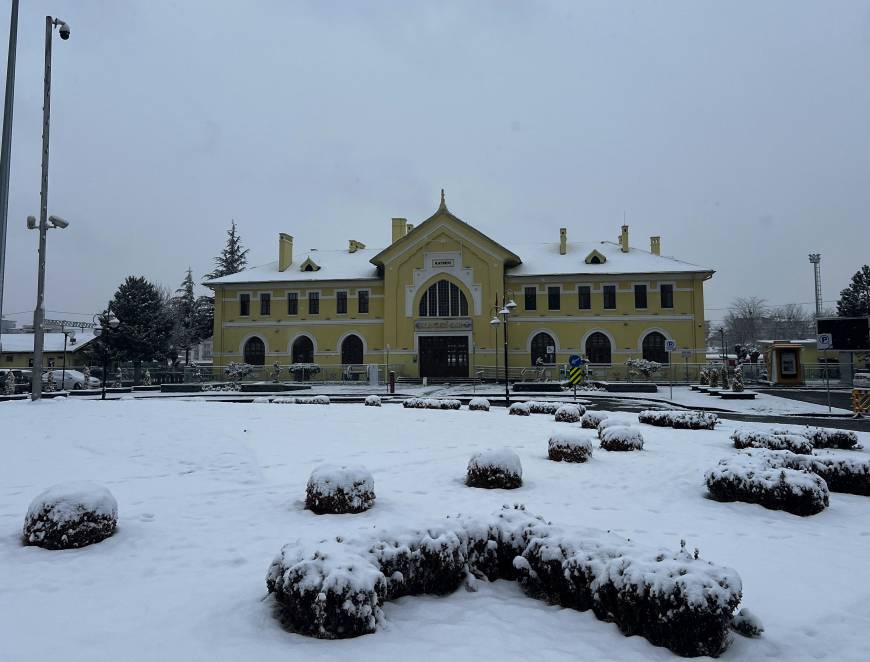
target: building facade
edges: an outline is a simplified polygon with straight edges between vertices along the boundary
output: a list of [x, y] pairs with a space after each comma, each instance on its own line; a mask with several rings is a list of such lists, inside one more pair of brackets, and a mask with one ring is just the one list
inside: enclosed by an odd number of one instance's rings
[[597, 365], [623, 364], [626, 359], [639, 356], [667, 364], [666, 340], [704, 361], [703, 285], [714, 271], [661, 255], [659, 237], [650, 238], [649, 251], [629, 246], [629, 226], [623, 226], [617, 242], [597, 241], [568, 242], [567, 228], [560, 229], [559, 241], [505, 247], [448, 211], [443, 195], [437, 212], [415, 227], [403, 218], [392, 218], [392, 243], [377, 251], [351, 239], [346, 250], [310, 250], [294, 256], [293, 237], [280, 233], [277, 261], [204, 283], [215, 292], [214, 363], [218, 367], [234, 361], [257, 365], [316, 364], [320, 366], [355, 366], [388, 363], [400, 376], [461, 379], [503, 363], [503, 327], [490, 324], [494, 316], [510, 301], [517, 303], [507, 323], [510, 369], [562, 365], [573, 354], [581, 354]]
[[[83, 349], [95, 339], [89, 330], [77, 335], [68, 331], [67, 334], [51, 332], [45, 332], [43, 342], [43, 354], [44, 368], [61, 368], [65, 364], [68, 369], [77, 368], [85, 364]], [[21, 332], [12, 334], [3, 334], [0, 343], [1, 350], [0, 355], [0, 368], [29, 368], [33, 366], [34, 334]]]

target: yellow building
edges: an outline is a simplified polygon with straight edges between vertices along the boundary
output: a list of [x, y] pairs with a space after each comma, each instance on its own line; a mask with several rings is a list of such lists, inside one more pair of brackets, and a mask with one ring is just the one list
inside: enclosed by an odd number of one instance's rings
[[703, 284], [714, 271], [661, 255], [659, 237], [650, 237], [649, 251], [629, 246], [629, 226], [623, 226], [617, 241], [569, 242], [566, 228], [559, 229], [559, 241], [505, 247], [449, 212], [443, 194], [438, 211], [415, 227], [403, 218], [392, 218], [392, 244], [375, 251], [352, 239], [345, 250], [312, 250], [294, 256], [293, 236], [281, 233], [278, 240], [278, 260], [204, 283], [215, 291], [214, 364], [219, 367], [234, 361], [258, 365], [314, 364], [339, 374], [349, 374], [347, 367], [386, 363], [401, 376], [440, 378], [470, 377], [483, 368], [490, 377], [497, 362], [503, 367], [503, 327], [489, 323], [507, 300], [517, 302], [508, 322], [509, 358], [512, 374], [539, 364], [555, 366], [567, 363], [570, 354], [585, 354], [594, 365], [622, 364], [627, 358], [640, 357], [667, 363], [666, 340], [674, 340], [680, 350], [690, 349], [698, 362], [704, 362], [704, 321]]

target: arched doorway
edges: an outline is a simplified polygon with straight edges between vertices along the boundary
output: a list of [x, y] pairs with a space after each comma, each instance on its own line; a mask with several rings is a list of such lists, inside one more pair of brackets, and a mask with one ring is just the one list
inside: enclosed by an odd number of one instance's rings
[[595, 332], [588, 337], [585, 344], [585, 354], [590, 363], [595, 364], [611, 364], [611, 344], [609, 338], [603, 333], [599, 332]]
[[669, 364], [669, 357], [665, 347], [666, 339], [664, 335], [654, 330], [645, 336], [642, 343], [642, 354], [644, 359], [657, 362], [663, 364]]
[[244, 362], [250, 365], [256, 365], [261, 366], [265, 364], [265, 346], [263, 341], [258, 337], [252, 337], [245, 342], [243, 350], [243, 356]]
[[341, 363], [344, 365], [359, 365], [363, 363], [364, 359], [364, 352], [363, 343], [359, 336], [355, 335], [349, 335], [343, 341], [341, 347]]
[[539, 358], [542, 360], [543, 364], [555, 364], [555, 347], [556, 343], [551, 335], [544, 332], [540, 332], [533, 337], [531, 343], [531, 366], [536, 365]]
[[292, 363], [313, 363], [314, 357], [314, 353], [313, 344], [310, 338], [306, 336], [300, 336], [293, 341], [292, 350]]

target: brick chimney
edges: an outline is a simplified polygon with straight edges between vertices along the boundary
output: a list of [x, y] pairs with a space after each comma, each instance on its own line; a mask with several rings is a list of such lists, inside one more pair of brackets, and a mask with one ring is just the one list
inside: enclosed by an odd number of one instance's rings
[[293, 237], [285, 233], [279, 233], [279, 246], [278, 267], [279, 271], [283, 272], [292, 264], [293, 242]]
[[567, 252], [567, 228], [560, 228], [560, 246], [559, 251], [560, 255], [565, 255]]
[[621, 252], [625, 253], [629, 252], [629, 225], [622, 225], [621, 230], [620, 240], [619, 240]]
[[661, 240], [660, 236], [650, 236], [650, 252], [655, 255], [661, 255]]
[[406, 235], [407, 231], [407, 219], [403, 218], [392, 218], [392, 239], [391, 243], [394, 243]]

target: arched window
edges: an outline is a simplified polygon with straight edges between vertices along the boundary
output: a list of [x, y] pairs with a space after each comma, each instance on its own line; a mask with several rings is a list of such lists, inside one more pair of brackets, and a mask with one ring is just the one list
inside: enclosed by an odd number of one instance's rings
[[467, 298], [458, 286], [446, 280], [440, 280], [429, 287], [421, 298], [419, 306], [419, 317], [455, 317], [468, 315], [468, 305]]
[[611, 364], [611, 344], [609, 338], [604, 334], [600, 332], [595, 332], [588, 337], [585, 344], [585, 352], [588, 360], [594, 364]]
[[341, 347], [341, 363], [344, 365], [358, 365], [363, 363], [364, 350], [362, 341], [358, 335], [349, 335], [343, 341]]
[[662, 364], [669, 364], [669, 358], [665, 347], [666, 338], [661, 333], [653, 331], [645, 336], [642, 343], [642, 348], [643, 358], [651, 361], [655, 361]]
[[306, 336], [300, 336], [293, 342], [292, 351], [292, 363], [313, 363], [314, 357], [313, 342]]
[[555, 364], [555, 340], [547, 333], [542, 332], [535, 335], [531, 342], [531, 365], [536, 365], [539, 358], [541, 358], [544, 364]]
[[265, 346], [263, 341], [257, 337], [252, 337], [245, 342], [243, 353], [244, 362], [251, 365], [265, 365]]

